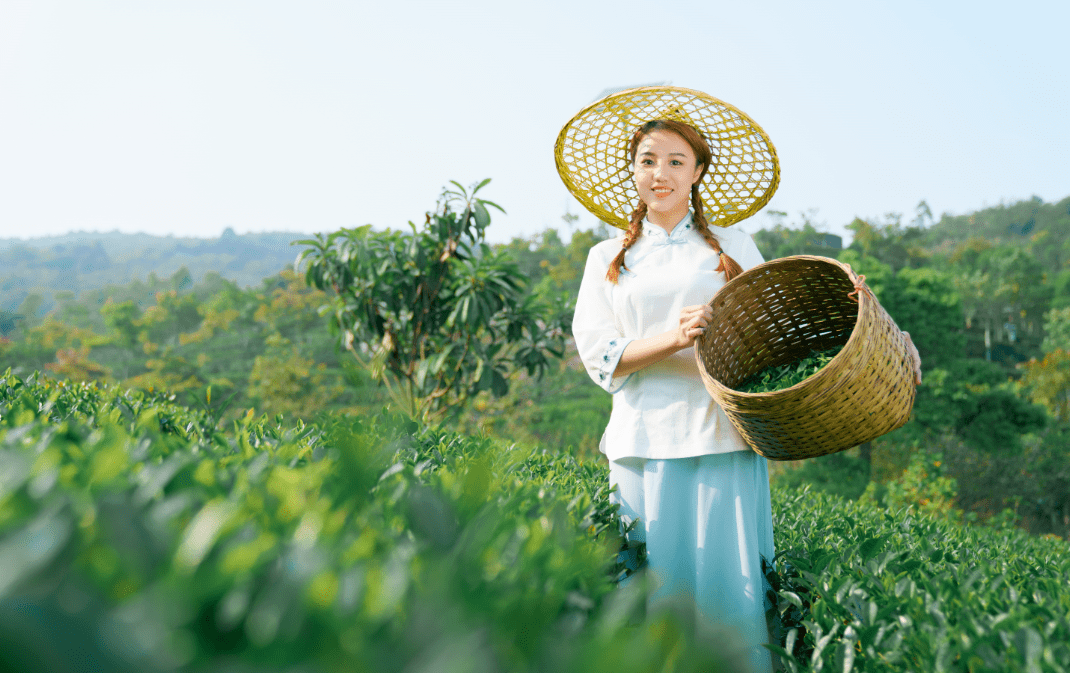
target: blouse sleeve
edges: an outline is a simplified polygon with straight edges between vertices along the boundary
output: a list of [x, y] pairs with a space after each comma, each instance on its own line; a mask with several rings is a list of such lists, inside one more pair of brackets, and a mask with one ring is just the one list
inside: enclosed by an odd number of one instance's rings
[[609, 393], [615, 393], [626, 383], [631, 374], [615, 377], [614, 372], [625, 347], [634, 339], [624, 337], [612, 306], [612, 291], [614, 286], [604, 278], [609, 264], [593, 248], [588, 257], [577, 300], [573, 324], [573, 332], [579, 356], [592, 380]]

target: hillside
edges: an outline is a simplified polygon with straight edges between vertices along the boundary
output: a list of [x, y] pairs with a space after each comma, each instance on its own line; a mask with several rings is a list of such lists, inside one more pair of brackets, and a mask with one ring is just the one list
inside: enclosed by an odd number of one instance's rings
[[151, 286], [154, 278], [168, 278], [183, 270], [191, 283], [199, 282], [209, 273], [215, 273], [244, 287], [257, 285], [293, 261], [298, 251], [289, 244], [308, 236], [300, 233], [280, 232], [237, 235], [228, 228], [218, 239], [207, 239], [167, 237], [138, 234], [74, 232], [63, 236], [23, 239], [0, 239], [0, 311], [17, 312], [33, 307], [38, 317], [46, 314], [55, 306], [58, 293], [69, 292], [76, 296], [86, 292], [146, 280]]

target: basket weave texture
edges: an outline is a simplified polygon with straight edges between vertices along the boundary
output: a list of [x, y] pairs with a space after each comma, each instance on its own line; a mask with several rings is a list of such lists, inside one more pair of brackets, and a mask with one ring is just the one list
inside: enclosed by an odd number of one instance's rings
[[[915, 397], [914, 369], [906, 338], [869, 289], [848, 266], [833, 259], [815, 256], [794, 256], [766, 262], [729, 281], [709, 303], [715, 312], [712, 324], [696, 342], [696, 360], [706, 388], [750, 446], [761, 455], [773, 460], [796, 460], [829, 454], [851, 448], [898, 428], [908, 421]], [[766, 367], [786, 364], [808, 356], [812, 350], [821, 350], [845, 343], [838, 355], [816, 374], [787, 389], [765, 393], [741, 393], [732, 388]]]
[[690, 124], [705, 138], [713, 153], [713, 161], [698, 187], [709, 225], [725, 227], [751, 216], [764, 206], [776, 191], [780, 175], [779, 164], [774, 146], [762, 128], [748, 116], [733, 106], [701, 92], [677, 87], [644, 87], [616, 93], [587, 106], [562, 128], [555, 145], [555, 162], [562, 181], [586, 209], [601, 220], [618, 228], [627, 229], [630, 215], [640, 200], [632, 180], [632, 168], [627, 146], [639, 126], [650, 120], [669, 119]]

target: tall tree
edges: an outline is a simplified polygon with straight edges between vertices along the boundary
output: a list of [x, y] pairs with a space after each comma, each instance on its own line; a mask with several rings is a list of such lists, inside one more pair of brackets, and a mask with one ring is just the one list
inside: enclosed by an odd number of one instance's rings
[[454, 181], [455, 189], [445, 189], [434, 213], [428, 213], [423, 228], [410, 223], [410, 232], [372, 230], [370, 226], [343, 230], [297, 243], [310, 246], [298, 256], [297, 267], [308, 261], [306, 276], [309, 285], [334, 293], [334, 301], [325, 307], [344, 346], [371, 369], [372, 374], [412, 416], [438, 420], [459, 409], [475, 394], [486, 389], [499, 396], [507, 393], [509, 373], [518, 369], [540, 376], [553, 358], [562, 356], [571, 313], [566, 306], [552, 306], [528, 291], [528, 281], [508, 255], [491, 249], [484, 241], [490, 218], [487, 207], [501, 208], [475, 195], [490, 181], [485, 180], [468, 191]]

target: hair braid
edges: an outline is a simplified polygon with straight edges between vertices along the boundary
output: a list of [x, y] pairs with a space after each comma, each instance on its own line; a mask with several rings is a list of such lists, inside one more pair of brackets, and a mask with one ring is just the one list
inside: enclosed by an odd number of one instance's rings
[[742, 269], [738, 263], [723, 251], [717, 238], [711, 231], [703, 209], [703, 203], [699, 193], [698, 183], [692, 186], [691, 197], [694, 224], [697, 231], [701, 234], [708, 245], [718, 253], [720, 263], [716, 270], [724, 273], [726, 280], [730, 280], [742, 273]]
[[642, 236], [642, 223], [647, 214], [647, 204], [640, 200], [639, 204], [632, 213], [628, 230], [623, 240], [621, 250], [611, 262], [606, 275], [606, 279], [613, 284], [617, 284], [621, 268], [627, 270], [624, 263], [626, 251]]

